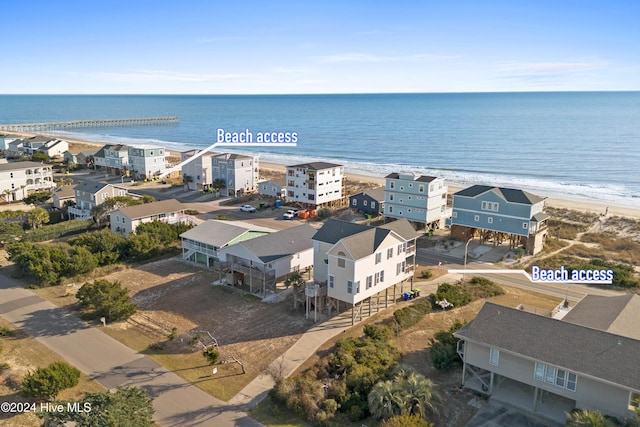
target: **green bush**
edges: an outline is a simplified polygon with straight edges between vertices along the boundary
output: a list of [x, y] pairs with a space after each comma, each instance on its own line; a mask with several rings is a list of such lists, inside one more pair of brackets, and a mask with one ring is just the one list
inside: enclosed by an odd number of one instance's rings
[[388, 327], [381, 325], [368, 324], [364, 326], [364, 332], [365, 336], [371, 338], [375, 340], [383, 341], [387, 341], [390, 337], [391, 333]]
[[447, 330], [438, 331], [434, 336], [431, 342], [430, 358], [435, 368], [441, 370], [448, 370], [461, 364], [461, 360], [457, 353], [457, 338], [452, 334], [462, 327], [465, 324], [459, 320], [455, 320], [454, 324]]
[[423, 319], [426, 315], [430, 313], [432, 309], [432, 302], [428, 298], [411, 305], [395, 311], [393, 314], [396, 321], [401, 328], [405, 329], [413, 326]]
[[22, 382], [22, 394], [27, 397], [42, 399], [50, 399], [55, 398], [60, 391], [78, 385], [81, 371], [65, 362], [55, 362], [44, 368], [38, 368], [34, 371], [29, 373]]
[[499, 286], [492, 281], [486, 278], [478, 276], [474, 276], [470, 281], [467, 287], [467, 291], [475, 298], [473, 299], [488, 298], [505, 294], [504, 289]]
[[50, 225], [46, 225], [25, 234], [22, 240], [34, 242], [40, 242], [55, 239], [75, 233], [88, 230], [91, 226], [92, 222], [88, 220], [71, 220]]
[[207, 361], [210, 365], [215, 365], [218, 361], [220, 357], [220, 353], [217, 349], [213, 347], [209, 347], [203, 351], [203, 354]]
[[438, 287], [437, 291], [431, 298], [432, 303], [434, 308], [437, 307], [436, 301], [441, 301], [445, 299], [455, 307], [461, 307], [473, 301], [473, 296], [467, 291], [463, 285], [456, 285], [445, 283], [441, 283]]

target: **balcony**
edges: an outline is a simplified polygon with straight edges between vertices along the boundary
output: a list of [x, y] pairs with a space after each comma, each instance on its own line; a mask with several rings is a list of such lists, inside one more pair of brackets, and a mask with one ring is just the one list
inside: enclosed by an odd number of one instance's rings
[[87, 220], [90, 219], [91, 215], [91, 211], [87, 209], [83, 209], [75, 207], [68, 207], [68, 213], [75, 219]]

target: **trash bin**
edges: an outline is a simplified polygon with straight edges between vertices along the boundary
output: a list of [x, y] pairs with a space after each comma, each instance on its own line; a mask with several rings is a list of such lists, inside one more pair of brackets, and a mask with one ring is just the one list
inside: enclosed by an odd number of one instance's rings
[[282, 206], [282, 200], [276, 200], [275, 203], [275, 207], [278, 208]]
[[414, 297], [415, 298], [416, 298], [420, 296], [420, 291], [419, 289], [415, 289], [414, 291], [413, 289]]
[[404, 294], [403, 292], [403, 297], [404, 301], [407, 301], [411, 299], [411, 296], [409, 292], [405, 292]]

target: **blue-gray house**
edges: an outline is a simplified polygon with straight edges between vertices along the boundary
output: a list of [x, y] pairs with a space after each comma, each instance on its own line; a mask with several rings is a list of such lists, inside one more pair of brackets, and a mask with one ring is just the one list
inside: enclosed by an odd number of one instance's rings
[[452, 216], [448, 222], [453, 237], [463, 241], [473, 237], [479, 237], [481, 243], [492, 241], [495, 246], [508, 240], [512, 249], [521, 244], [525, 247], [526, 252], [532, 255], [542, 250], [543, 242], [547, 232], [547, 220], [550, 216], [543, 212], [545, 199], [522, 190], [482, 185], [475, 185], [457, 192], [453, 196]]
[[373, 216], [377, 216], [383, 213], [385, 197], [385, 187], [379, 187], [371, 189], [365, 190], [356, 194], [349, 196], [349, 208], [362, 212], [364, 214], [368, 214]]

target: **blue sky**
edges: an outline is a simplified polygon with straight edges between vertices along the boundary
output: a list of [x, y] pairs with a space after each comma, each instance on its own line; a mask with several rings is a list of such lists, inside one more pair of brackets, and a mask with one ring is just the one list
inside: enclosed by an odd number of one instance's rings
[[592, 90], [640, 90], [640, 2], [615, 0], [607, 1], [494, 1], [490, 0], [462, 1], [225, 1], [30, 1], [7, 0], [2, 7], [2, 34], [0, 46], [4, 61], [0, 78], [0, 93], [133, 93], [227, 94], [539, 91]]

